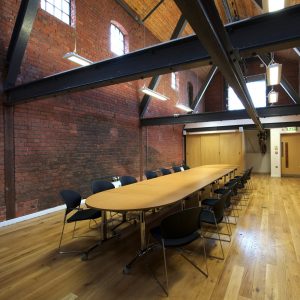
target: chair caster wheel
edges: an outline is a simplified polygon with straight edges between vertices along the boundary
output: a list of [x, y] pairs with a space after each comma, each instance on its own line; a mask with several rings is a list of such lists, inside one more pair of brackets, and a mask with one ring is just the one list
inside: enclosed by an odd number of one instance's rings
[[130, 269], [131, 269], [127, 264], [123, 269], [123, 274], [125, 274], [125, 275], [130, 273]]
[[81, 260], [83, 261], [87, 261], [88, 259], [88, 254], [87, 253], [83, 253], [81, 256]]

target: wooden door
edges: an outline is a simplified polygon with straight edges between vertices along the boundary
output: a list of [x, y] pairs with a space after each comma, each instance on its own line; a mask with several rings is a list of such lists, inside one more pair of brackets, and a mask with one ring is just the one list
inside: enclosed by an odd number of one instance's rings
[[224, 133], [220, 134], [220, 163], [223, 164], [227, 164], [238, 165], [242, 167], [243, 163], [242, 150], [242, 133], [238, 132], [233, 132], [235, 133]]
[[285, 134], [281, 135], [281, 174], [284, 175], [300, 175], [300, 157], [299, 153], [300, 147], [300, 133], [295, 133], [297, 134]]
[[202, 135], [201, 138], [201, 165], [214, 164], [219, 164], [220, 162], [220, 145], [219, 147], [220, 139], [220, 134], [208, 134], [206, 135]]
[[187, 135], [186, 138], [186, 157], [187, 165], [191, 167], [196, 167], [201, 165], [201, 154], [200, 156], [201, 150], [201, 136], [199, 135]]

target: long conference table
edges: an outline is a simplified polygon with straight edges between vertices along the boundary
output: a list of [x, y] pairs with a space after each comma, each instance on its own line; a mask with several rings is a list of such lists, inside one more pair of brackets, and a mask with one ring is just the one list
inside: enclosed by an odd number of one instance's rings
[[146, 231], [145, 212], [152, 209], [168, 206], [180, 201], [189, 195], [209, 185], [219, 179], [225, 176], [231, 176], [237, 168], [237, 166], [221, 164], [222, 165], [207, 165], [193, 168], [180, 172], [158, 177], [150, 180], [145, 180], [129, 185], [124, 186], [120, 188], [112, 189], [89, 196], [86, 200], [86, 205], [91, 208], [102, 210], [102, 219], [101, 226], [102, 240], [107, 240], [107, 226], [106, 211], [120, 212], [138, 211], [140, 215], [140, 239], [141, 245], [136, 258], [134, 258], [126, 267], [128, 270], [137, 257], [142, 256], [147, 251], [146, 238]]

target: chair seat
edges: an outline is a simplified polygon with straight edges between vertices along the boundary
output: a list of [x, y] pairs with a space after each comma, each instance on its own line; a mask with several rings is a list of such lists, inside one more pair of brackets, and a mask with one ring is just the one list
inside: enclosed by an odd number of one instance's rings
[[67, 223], [75, 222], [78, 221], [94, 219], [102, 217], [101, 216], [101, 212], [100, 210], [90, 209], [86, 209], [84, 210], [78, 211], [69, 218], [67, 219]]
[[220, 199], [211, 198], [207, 198], [201, 201], [201, 205], [203, 205], [214, 206], [219, 200]]
[[[192, 242], [201, 236], [200, 235], [197, 231], [195, 232], [182, 238], [170, 239], [164, 239], [164, 246], [167, 247], [179, 247], [184, 246]], [[162, 240], [161, 229], [159, 226], [150, 230], [150, 231], [154, 238], [160, 242], [160, 244]]]
[[[213, 212], [207, 209], [203, 209], [201, 212], [200, 217], [201, 222], [207, 223], [209, 224], [213, 224], [214, 226], [215, 222], [214, 216]], [[216, 221], [217, 223], [221, 223], [223, 219], [223, 216], [221, 216], [219, 220], [217, 219]]]

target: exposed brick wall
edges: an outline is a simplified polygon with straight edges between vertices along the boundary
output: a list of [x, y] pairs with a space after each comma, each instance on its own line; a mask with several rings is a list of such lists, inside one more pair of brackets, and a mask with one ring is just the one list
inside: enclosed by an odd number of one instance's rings
[[[128, 174], [139, 177], [140, 169], [159, 167], [182, 163], [182, 126], [172, 126], [152, 127], [148, 129], [148, 137], [146, 141], [146, 128], [142, 133], [143, 139], [138, 138], [140, 134], [139, 119], [139, 105], [142, 95], [138, 90], [145, 80], [140, 80], [123, 84], [53, 97], [15, 106], [15, 144], [16, 214], [19, 216], [61, 204], [58, 193], [63, 187], [77, 190], [85, 197], [90, 194], [90, 184], [93, 179], [111, 175], [123, 175]], [[111, 19], [120, 22], [128, 32], [129, 50], [132, 51], [158, 42], [149, 32], [139, 25], [113, 0], [95, 1], [76, 1], [77, 8], [76, 23], [78, 53], [94, 61], [106, 59], [113, 56], [109, 49], [109, 26]], [[45, 12], [39, 9], [29, 41], [18, 80], [18, 84], [30, 81], [75, 67], [75, 65], [62, 58], [65, 53], [74, 50], [74, 28], [67, 25]], [[0, 51], [0, 73], [4, 71], [4, 60], [20, 2], [16, 0], [0, 0], [1, 7], [0, 16], [0, 23], [3, 33], [0, 37], [0, 44], [5, 51]], [[176, 99], [170, 88], [170, 75], [165, 75], [158, 89], [170, 93], [172, 100], [162, 104], [152, 100], [147, 116], [167, 115], [180, 112], [173, 107]], [[3, 122], [1, 105], [0, 110], [0, 220], [5, 220], [3, 149]], [[180, 82], [195, 81], [194, 74], [188, 71], [180, 75]], [[145, 164], [139, 165], [142, 156]]]
[[206, 91], [204, 101], [205, 110], [206, 112], [217, 111], [223, 111], [225, 107], [224, 100], [224, 79], [222, 75], [218, 70]]

